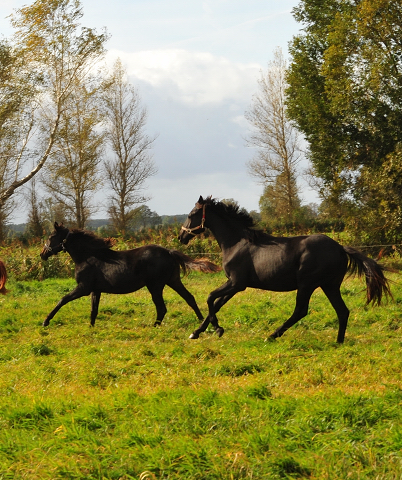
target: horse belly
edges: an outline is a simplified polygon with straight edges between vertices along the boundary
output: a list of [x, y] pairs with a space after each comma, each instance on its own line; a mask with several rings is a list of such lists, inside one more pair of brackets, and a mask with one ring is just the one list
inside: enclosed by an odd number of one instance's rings
[[103, 276], [97, 276], [96, 286], [96, 290], [106, 293], [117, 294], [124, 294], [136, 291], [145, 286], [144, 280], [129, 269], [125, 268], [123, 269], [111, 269], [111, 271], [103, 272]]
[[252, 268], [249, 268], [249, 286], [253, 288], [258, 288], [273, 291], [291, 291], [297, 289], [298, 273], [299, 266], [298, 262], [289, 261], [284, 257], [282, 252], [277, 250], [272, 249], [270, 250], [260, 250], [253, 257]]
[[296, 269], [287, 269], [283, 268], [277, 270], [271, 271], [263, 270], [259, 272], [256, 272], [258, 280], [255, 284], [250, 287], [263, 289], [271, 291], [283, 292], [296, 290], [298, 287], [298, 282], [297, 273]]

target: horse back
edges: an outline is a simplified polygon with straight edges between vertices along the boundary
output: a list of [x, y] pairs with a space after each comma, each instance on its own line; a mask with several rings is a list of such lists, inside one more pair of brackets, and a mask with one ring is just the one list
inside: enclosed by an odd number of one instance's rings
[[96, 257], [91, 257], [81, 264], [76, 266], [76, 282], [90, 284], [91, 291], [98, 291], [108, 293], [128, 293], [133, 292], [143, 287], [157, 282], [165, 284], [176, 270], [179, 274], [179, 267], [174, 261], [170, 255], [168, 250], [163, 247], [156, 245], [146, 245], [135, 249], [120, 251], [110, 250], [107, 257], [98, 258]]
[[264, 244], [248, 244], [239, 249], [237, 253], [232, 256], [224, 266], [225, 271], [229, 277], [236, 276], [236, 281], [243, 281], [246, 286], [274, 291], [289, 291], [298, 289], [301, 282], [310, 282], [317, 287], [321, 285], [328, 276], [343, 279], [347, 268], [347, 257], [342, 246], [335, 241], [325, 235], [317, 234], [304, 236], [286, 237], [271, 237], [271, 241]]

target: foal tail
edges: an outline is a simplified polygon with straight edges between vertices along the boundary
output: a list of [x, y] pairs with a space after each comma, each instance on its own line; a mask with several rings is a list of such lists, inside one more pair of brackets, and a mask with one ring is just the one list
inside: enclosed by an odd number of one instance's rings
[[392, 293], [390, 289], [389, 282], [382, 272], [389, 269], [380, 265], [374, 260], [369, 258], [359, 251], [351, 247], [343, 247], [348, 257], [348, 266], [347, 271], [352, 275], [356, 274], [360, 277], [365, 274], [367, 297], [366, 305], [373, 301], [373, 305], [380, 305], [382, 300], [383, 296], [393, 298]]
[[7, 278], [7, 272], [4, 264], [0, 259], [0, 292], [1, 294], [5, 294], [7, 293], [7, 289], [5, 287], [6, 282]]
[[217, 272], [221, 270], [220, 266], [216, 265], [205, 258], [200, 258], [194, 259], [177, 250], [169, 250], [170, 255], [177, 261], [182, 269], [184, 274], [188, 274], [188, 270], [195, 270], [200, 271], [206, 273], [210, 273]]

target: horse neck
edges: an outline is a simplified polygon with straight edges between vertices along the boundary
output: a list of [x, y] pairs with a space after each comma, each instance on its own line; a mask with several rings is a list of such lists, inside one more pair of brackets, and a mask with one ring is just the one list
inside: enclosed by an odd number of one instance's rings
[[75, 264], [81, 263], [87, 260], [89, 257], [93, 256], [93, 253], [89, 247], [88, 243], [83, 239], [80, 240], [74, 239], [74, 234], [71, 234], [72, 237], [70, 242], [66, 244], [66, 251], [68, 252]]
[[221, 217], [213, 213], [209, 215], [208, 222], [208, 227], [214, 235], [223, 253], [225, 250], [229, 249], [238, 243], [245, 238], [243, 229], [234, 221], [227, 219]]

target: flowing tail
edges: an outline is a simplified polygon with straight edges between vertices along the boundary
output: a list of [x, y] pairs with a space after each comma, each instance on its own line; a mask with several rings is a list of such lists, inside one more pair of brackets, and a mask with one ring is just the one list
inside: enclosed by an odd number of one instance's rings
[[169, 250], [169, 252], [175, 259], [179, 264], [182, 269], [184, 274], [188, 274], [188, 270], [195, 270], [200, 271], [206, 273], [210, 273], [217, 272], [221, 270], [220, 266], [216, 265], [205, 258], [200, 258], [194, 259], [177, 250]]
[[6, 290], [5, 286], [7, 279], [7, 274], [6, 269], [4, 264], [0, 259], [0, 293], [2, 294], [6, 294], [7, 292], [7, 288]]
[[360, 277], [365, 275], [367, 290], [367, 297], [366, 306], [373, 301], [373, 305], [381, 305], [381, 303], [383, 296], [393, 298], [388, 281], [383, 272], [388, 269], [380, 265], [374, 260], [369, 258], [359, 251], [350, 247], [343, 247], [348, 257], [348, 272], [352, 275], [356, 274]]

